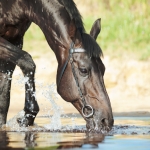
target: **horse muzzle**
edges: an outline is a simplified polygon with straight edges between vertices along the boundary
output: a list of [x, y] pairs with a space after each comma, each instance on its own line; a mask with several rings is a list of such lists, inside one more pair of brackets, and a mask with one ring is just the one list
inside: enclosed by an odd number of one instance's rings
[[91, 132], [97, 132], [106, 133], [110, 131], [114, 123], [114, 122], [113, 118], [105, 117], [101, 116], [99, 112], [95, 112], [92, 114], [94, 115], [88, 118], [85, 118], [86, 122], [86, 126], [88, 131]]

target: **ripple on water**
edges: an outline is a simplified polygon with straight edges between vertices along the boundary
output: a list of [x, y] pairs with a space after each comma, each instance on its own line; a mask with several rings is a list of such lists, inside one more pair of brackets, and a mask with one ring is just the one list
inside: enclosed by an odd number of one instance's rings
[[[72, 124], [68, 124], [68, 122], [70, 123], [73, 119], [69, 117], [65, 118], [66, 117], [60, 118], [59, 123], [60, 121], [62, 125], [59, 124], [59, 126], [56, 126], [54, 125], [58, 123], [56, 121], [54, 124], [48, 123], [50, 124], [45, 124], [43, 123], [42, 126], [38, 126], [38, 122], [37, 125], [35, 122], [34, 126], [26, 127], [19, 127], [19, 126], [16, 120], [19, 117], [23, 116], [24, 114], [23, 110], [16, 115], [16, 116], [9, 120], [5, 126], [3, 126], [2, 130], [5, 131], [25, 132], [27, 131], [42, 132], [78, 132], [86, 132], [86, 128], [83, 121], [82, 124], [78, 125]], [[150, 135], [150, 126], [136, 125], [114, 125], [111, 131], [105, 135], [108, 135], [143, 135]], [[39, 117], [37, 121], [39, 122], [43, 122], [44, 118], [45, 119], [49, 121], [49, 123], [51, 118], [47, 117]], [[80, 122], [82, 118], [76, 118], [76, 122]], [[66, 124], [66, 125], [63, 123], [61, 122], [65, 122]]]

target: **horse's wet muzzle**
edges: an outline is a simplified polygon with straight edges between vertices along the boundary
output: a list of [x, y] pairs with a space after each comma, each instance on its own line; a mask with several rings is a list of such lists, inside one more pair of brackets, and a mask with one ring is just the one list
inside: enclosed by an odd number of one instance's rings
[[94, 119], [98, 117], [93, 116], [92, 118], [88, 118], [88, 120], [86, 117], [85, 121], [86, 119], [86, 125], [88, 132], [95, 132], [106, 133], [110, 131], [113, 125], [114, 121], [113, 119], [109, 119], [109, 120], [106, 118], [99, 119], [101, 118], [97, 119]]

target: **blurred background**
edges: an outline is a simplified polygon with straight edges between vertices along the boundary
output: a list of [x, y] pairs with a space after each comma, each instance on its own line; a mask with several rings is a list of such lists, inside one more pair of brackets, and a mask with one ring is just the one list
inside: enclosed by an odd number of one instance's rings
[[[150, 8], [150, 0], [93, 0], [74, 0], [83, 18], [86, 30], [89, 34], [92, 25], [96, 19], [101, 18], [101, 32], [97, 40], [103, 51], [104, 56], [102, 59], [106, 67], [106, 70], [104, 78], [106, 87], [111, 101], [113, 112], [115, 116], [150, 116]], [[24, 39], [24, 45], [23, 49], [31, 54], [37, 66], [35, 78], [36, 78], [37, 97], [40, 107], [40, 115], [51, 113], [51, 107], [62, 107], [65, 113], [78, 113], [74, 107], [60, 98], [58, 94], [54, 102], [50, 97], [55, 97], [56, 89], [55, 84], [56, 78], [57, 62], [54, 53], [49, 47], [41, 30], [33, 23], [27, 32]], [[24, 92], [23, 76], [18, 66], [14, 72], [11, 95], [11, 100], [8, 117], [8, 120], [24, 108]], [[51, 103], [56, 103], [56, 106], [55, 106]]]

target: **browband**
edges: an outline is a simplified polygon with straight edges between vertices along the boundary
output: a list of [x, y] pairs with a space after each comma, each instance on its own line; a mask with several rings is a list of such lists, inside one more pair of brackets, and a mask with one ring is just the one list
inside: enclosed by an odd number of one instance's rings
[[86, 52], [86, 50], [81, 48], [77, 48], [75, 49], [71, 48], [70, 51], [71, 54], [74, 53]]

